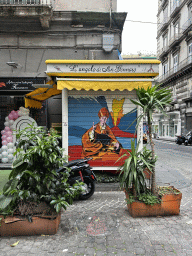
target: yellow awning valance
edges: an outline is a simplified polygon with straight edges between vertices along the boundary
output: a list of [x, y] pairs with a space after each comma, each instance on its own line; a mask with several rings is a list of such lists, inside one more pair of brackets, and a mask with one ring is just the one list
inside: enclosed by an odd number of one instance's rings
[[62, 90], [65, 88], [67, 88], [69, 90], [74, 90], [72, 89], [81, 90], [85, 90], [87, 91], [92, 90], [96, 91], [100, 90], [104, 91], [109, 90], [113, 91], [118, 90], [122, 91], [124, 90], [128, 90], [130, 91], [136, 88], [142, 87], [145, 89], [146, 89], [152, 85], [152, 82], [150, 81], [95, 81], [97, 80], [91, 81], [77, 81], [59, 80], [58, 78], [57, 84], [57, 88], [58, 90]]
[[25, 95], [25, 107], [28, 108], [36, 108], [40, 109], [42, 106], [42, 102], [47, 99], [51, 97], [62, 93], [62, 91], [57, 89], [57, 85], [52, 81], [50, 81], [46, 84], [52, 85], [53, 83], [53, 88], [39, 88]]

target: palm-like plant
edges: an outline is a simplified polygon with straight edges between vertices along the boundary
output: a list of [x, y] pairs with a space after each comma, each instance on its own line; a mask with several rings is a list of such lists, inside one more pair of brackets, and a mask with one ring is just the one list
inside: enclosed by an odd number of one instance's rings
[[[155, 86], [153, 87], [148, 87], [146, 91], [144, 88], [140, 88], [136, 89], [137, 99], [139, 100], [131, 100], [134, 104], [141, 107], [143, 111], [139, 117], [138, 118], [138, 124], [140, 123], [143, 117], [147, 117], [147, 121], [149, 130], [149, 139], [151, 147], [152, 155], [152, 159], [155, 163], [155, 157], [154, 144], [152, 138], [152, 115], [155, 110], [159, 110], [162, 113], [166, 115], [165, 111], [164, 110], [165, 106], [169, 106], [172, 100], [172, 94], [170, 89], [161, 88], [160, 90], [159, 86]], [[153, 166], [152, 169], [152, 193], [156, 195], [156, 183], [155, 170], [155, 166]]]
[[131, 141], [131, 149], [127, 151], [124, 155], [122, 155], [119, 159], [126, 157], [126, 159], [123, 165], [120, 169], [120, 176], [119, 174], [120, 181], [120, 187], [127, 191], [127, 193], [131, 187], [133, 194], [134, 198], [138, 198], [136, 197], [145, 192], [147, 187], [146, 185], [145, 174], [144, 176], [143, 170], [144, 166], [145, 166], [151, 170], [152, 164], [145, 157], [145, 156], [142, 151], [139, 151], [139, 144], [141, 143], [137, 143], [137, 145], [135, 148], [135, 139]]

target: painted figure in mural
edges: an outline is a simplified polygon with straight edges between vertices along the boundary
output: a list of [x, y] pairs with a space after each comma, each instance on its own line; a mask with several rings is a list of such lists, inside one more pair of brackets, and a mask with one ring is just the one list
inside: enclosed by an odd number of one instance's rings
[[90, 156], [94, 159], [92, 160], [101, 158], [105, 155], [118, 155], [122, 147], [120, 143], [117, 140], [110, 128], [106, 123], [108, 118], [110, 114], [106, 108], [101, 108], [98, 114], [100, 121], [100, 122], [95, 125], [94, 122], [92, 127], [82, 136], [82, 142], [83, 148], [82, 153], [82, 157], [88, 157]]

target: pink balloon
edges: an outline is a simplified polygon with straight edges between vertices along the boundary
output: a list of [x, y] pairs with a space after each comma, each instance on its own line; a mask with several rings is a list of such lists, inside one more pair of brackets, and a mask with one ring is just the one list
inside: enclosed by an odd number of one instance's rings
[[6, 131], [4, 130], [2, 130], [1, 132], [2, 136]]
[[8, 137], [12, 136], [12, 132], [10, 131], [8, 131], [5, 133], [7, 136]]
[[7, 126], [5, 126], [5, 131], [10, 131], [10, 128]]
[[8, 116], [9, 120], [13, 120], [14, 118], [12, 113], [11, 112]]
[[3, 139], [1, 140], [6, 140], [7, 136], [5, 133], [4, 136], [3, 134], [1, 138]]
[[14, 119], [17, 119], [18, 118], [18, 114], [15, 110], [15, 113], [13, 115]]
[[7, 137], [6, 141], [9, 143], [9, 142], [13, 142], [13, 138], [11, 137]]
[[8, 144], [7, 140], [3, 140], [2, 143], [2, 145], [7, 145]]

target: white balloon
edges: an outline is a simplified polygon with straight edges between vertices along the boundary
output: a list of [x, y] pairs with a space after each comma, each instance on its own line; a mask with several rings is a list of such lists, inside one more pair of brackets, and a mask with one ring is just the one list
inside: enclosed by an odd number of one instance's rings
[[22, 113], [20, 109], [18, 112], [19, 117], [20, 116], [21, 116]]
[[5, 121], [9, 121], [8, 115], [6, 118], [5, 116]]
[[10, 129], [13, 130], [13, 125], [12, 126], [11, 124]]
[[8, 154], [8, 159], [13, 159], [13, 154]]
[[9, 122], [7, 120], [4, 124], [4, 125], [9, 127]]
[[2, 158], [2, 162], [5, 163], [9, 162], [8, 161], [8, 158]]
[[2, 153], [2, 157], [4, 157], [4, 158], [8, 156], [8, 152], [7, 151], [3, 151]]
[[13, 125], [14, 121], [15, 120], [9, 120], [9, 126]]
[[9, 153], [7, 154], [13, 154], [14, 150], [13, 148], [8, 148], [7, 152]]
[[0, 160], [2, 158], [2, 154], [0, 154]]
[[8, 149], [7, 145], [3, 145], [1, 150], [3, 151], [1, 152], [5, 151], [9, 150]]
[[10, 142], [7, 144], [8, 148], [13, 148], [14, 146], [15, 145], [11, 142]]

